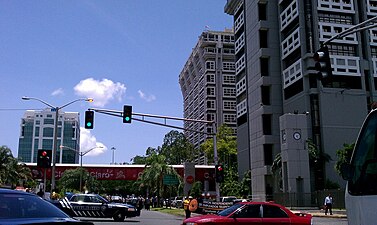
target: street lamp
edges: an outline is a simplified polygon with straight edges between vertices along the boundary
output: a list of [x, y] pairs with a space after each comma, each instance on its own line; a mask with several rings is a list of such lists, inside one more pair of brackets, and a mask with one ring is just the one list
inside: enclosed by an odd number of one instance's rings
[[114, 159], [114, 153], [116, 149], [117, 148], [113, 147], [110, 149], [113, 151], [112, 154], [112, 163], [110, 164], [114, 165], [115, 164]]
[[56, 163], [57, 143], [57, 136], [58, 124], [58, 120], [59, 110], [69, 105], [78, 101], [84, 101], [93, 102], [93, 98], [83, 98], [77, 99], [66, 104], [60, 107], [56, 107], [38, 98], [32, 97], [23, 96], [22, 99], [23, 100], [35, 100], [40, 102], [50, 107], [50, 108], [55, 110], [55, 121], [54, 132], [53, 143], [52, 166], [51, 186], [51, 190], [54, 190], [55, 188], [55, 175]]
[[91, 151], [97, 148], [105, 148], [102, 146], [98, 146], [94, 147], [82, 152], [77, 150], [77, 149], [72, 148], [67, 146], [60, 145], [60, 146], [61, 151], [65, 148], [69, 150], [72, 150], [78, 153], [80, 157], [80, 166], [81, 170], [80, 175], [80, 192], [82, 192], [82, 171], [83, 165], [82, 167], [83, 160], [83, 156], [90, 152]]

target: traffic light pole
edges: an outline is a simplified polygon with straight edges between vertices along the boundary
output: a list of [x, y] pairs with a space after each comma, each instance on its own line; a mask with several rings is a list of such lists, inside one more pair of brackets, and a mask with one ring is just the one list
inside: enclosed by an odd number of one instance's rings
[[[216, 126], [214, 122], [213, 125], [213, 134], [214, 132], [213, 138], [214, 154], [214, 161], [215, 165], [218, 165], [218, 158], [217, 147], [217, 143]], [[216, 197], [216, 201], [219, 202], [220, 200], [220, 183], [216, 182], [215, 183]]]
[[[132, 120], [134, 120], [151, 124], [162, 126], [188, 131], [210, 135], [213, 135], [214, 158], [214, 162], [216, 166], [218, 163], [217, 142], [216, 129], [216, 125], [215, 121], [211, 121], [201, 120], [182, 118], [157, 115], [138, 113], [134, 113], [133, 111], [131, 115], [143, 117], [141, 119], [137, 118], [132, 118]], [[213, 132], [211, 133], [189, 129], [184, 128], [167, 124], [166, 121], [167, 119], [174, 120], [182, 121], [195, 122], [204, 123], [208, 124], [212, 124], [213, 128]], [[100, 109], [95, 108], [91, 108], [87, 110], [91, 110], [100, 113], [114, 116], [119, 117], [123, 117], [123, 112], [114, 110]], [[217, 182], [215, 182], [216, 194], [216, 201], [220, 201], [220, 184]], [[164, 119], [166, 123], [160, 123], [152, 121], [145, 120], [145, 117], [156, 118]]]
[[[354, 33], [361, 31], [367, 30], [372, 28], [377, 27], [377, 24], [374, 23], [369, 25], [367, 24], [370, 23], [377, 21], [377, 16], [375, 16], [365, 21], [355, 25], [335, 35], [329, 39], [325, 41], [321, 44], [321, 48], [322, 47], [331, 42], [335, 39], [337, 38], [341, 38]], [[370, 101], [373, 102], [374, 95], [372, 91], [372, 88], [370, 88], [371, 92], [370, 97]], [[371, 83], [373, 83], [373, 80], [371, 80], [370, 84]], [[369, 79], [373, 79], [373, 77], [369, 78]]]

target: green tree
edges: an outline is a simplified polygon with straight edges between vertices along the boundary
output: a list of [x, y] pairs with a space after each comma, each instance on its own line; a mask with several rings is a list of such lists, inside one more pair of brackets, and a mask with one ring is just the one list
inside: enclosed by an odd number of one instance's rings
[[[236, 137], [234, 134], [233, 129], [224, 124], [220, 126], [216, 136], [217, 144], [217, 150], [219, 162], [225, 165], [229, 166], [229, 168], [237, 166], [237, 148]], [[214, 163], [214, 155], [213, 138], [206, 140], [201, 146], [201, 150], [206, 153], [209, 163]]]
[[338, 159], [335, 165], [335, 169], [337, 173], [341, 176], [342, 176], [342, 172], [341, 169], [345, 164], [350, 163], [350, 162], [355, 144], [356, 143], [348, 144], [344, 143], [342, 149], [338, 149], [336, 152], [337, 157]]
[[165, 135], [161, 149], [161, 153], [159, 154], [163, 154], [166, 158], [166, 162], [171, 165], [178, 165], [182, 164], [187, 161], [192, 161], [196, 155], [196, 153], [192, 144], [188, 141], [183, 133], [175, 130], [171, 130], [168, 134]]
[[32, 175], [30, 170], [25, 164], [21, 163], [19, 163], [17, 158], [14, 158], [10, 149], [6, 146], [0, 146], [0, 185], [10, 185], [13, 187], [19, 184], [20, 181], [26, 182], [32, 179]]
[[145, 188], [151, 193], [157, 193], [158, 196], [162, 196], [164, 194], [163, 177], [165, 175], [173, 175], [180, 179], [179, 175], [174, 168], [166, 163], [166, 157], [161, 154], [153, 153], [147, 157], [146, 162], [145, 168], [140, 178], [138, 183], [140, 188]]
[[251, 194], [251, 171], [249, 170], [245, 172], [240, 184], [241, 184], [240, 191], [240, 196], [245, 197], [246, 197]]
[[146, 157], [144, 156], [140, 156], [138, 155], [134, 157], [131, 159], [133, 161], [132, 164], [139, 165], [144, 165], [146, 162]]
[[199, 198], [203, 192], [202, 183], [201, 181], [198, 181], [194, 182], [190, 191], [190, 195], [194, 197], [195, 198]]
[[242, 186], [238, 179], [239, 177], [237, 171], [237, 169], [233, 167], [234, 168], [226, 168], [225, 171], [225, 180], [224, 182], [220, 184], [221, 190], [221, 195], [224, 196], [241, 196], [241, 190]]
[[83, 191], [85, 190], [91, 192], [98, 192], [102, 190], [101, 183], [95, 178], [91, 176], [85, 168], [78, 167], [78, 168], [68, 170], [64, 171], [64, 173], [58, 182], [58, 188], [62, 190], [69, 191], [79, 191], [80, 189], [80, 176], [82, 173], [82, 183]]

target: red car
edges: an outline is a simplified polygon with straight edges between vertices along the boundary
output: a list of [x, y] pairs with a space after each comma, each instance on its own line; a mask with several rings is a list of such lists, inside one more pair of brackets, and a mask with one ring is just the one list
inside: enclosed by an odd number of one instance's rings
[[312, 225], [312, 215], [305, 213], [293, 213], [288, 209], [281, 205], [275, 203], [269, 202], [240, 202], [232, 206], [221, 211], [217, 214], [212, 214], [204, 215], [188, 218], [183, 221], [183, 225], [219, 224], [223, 225], [228, 224], [259, 224], [257, 225], [266, 224], [273, 225], [277, 224], [282, 225]]

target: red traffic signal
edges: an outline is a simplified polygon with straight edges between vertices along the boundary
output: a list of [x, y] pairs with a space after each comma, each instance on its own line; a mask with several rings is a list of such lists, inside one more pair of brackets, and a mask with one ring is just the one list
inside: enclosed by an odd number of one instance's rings
[[47, 168], [51, 167], [52, 151], [53, 150], [38, 150], [37, 161], [37, 166], [43, 168]]
[[221, 183], [224, 182], [224, 169], [222, 165], [215, 165], [215, 179], [217, 183]]

